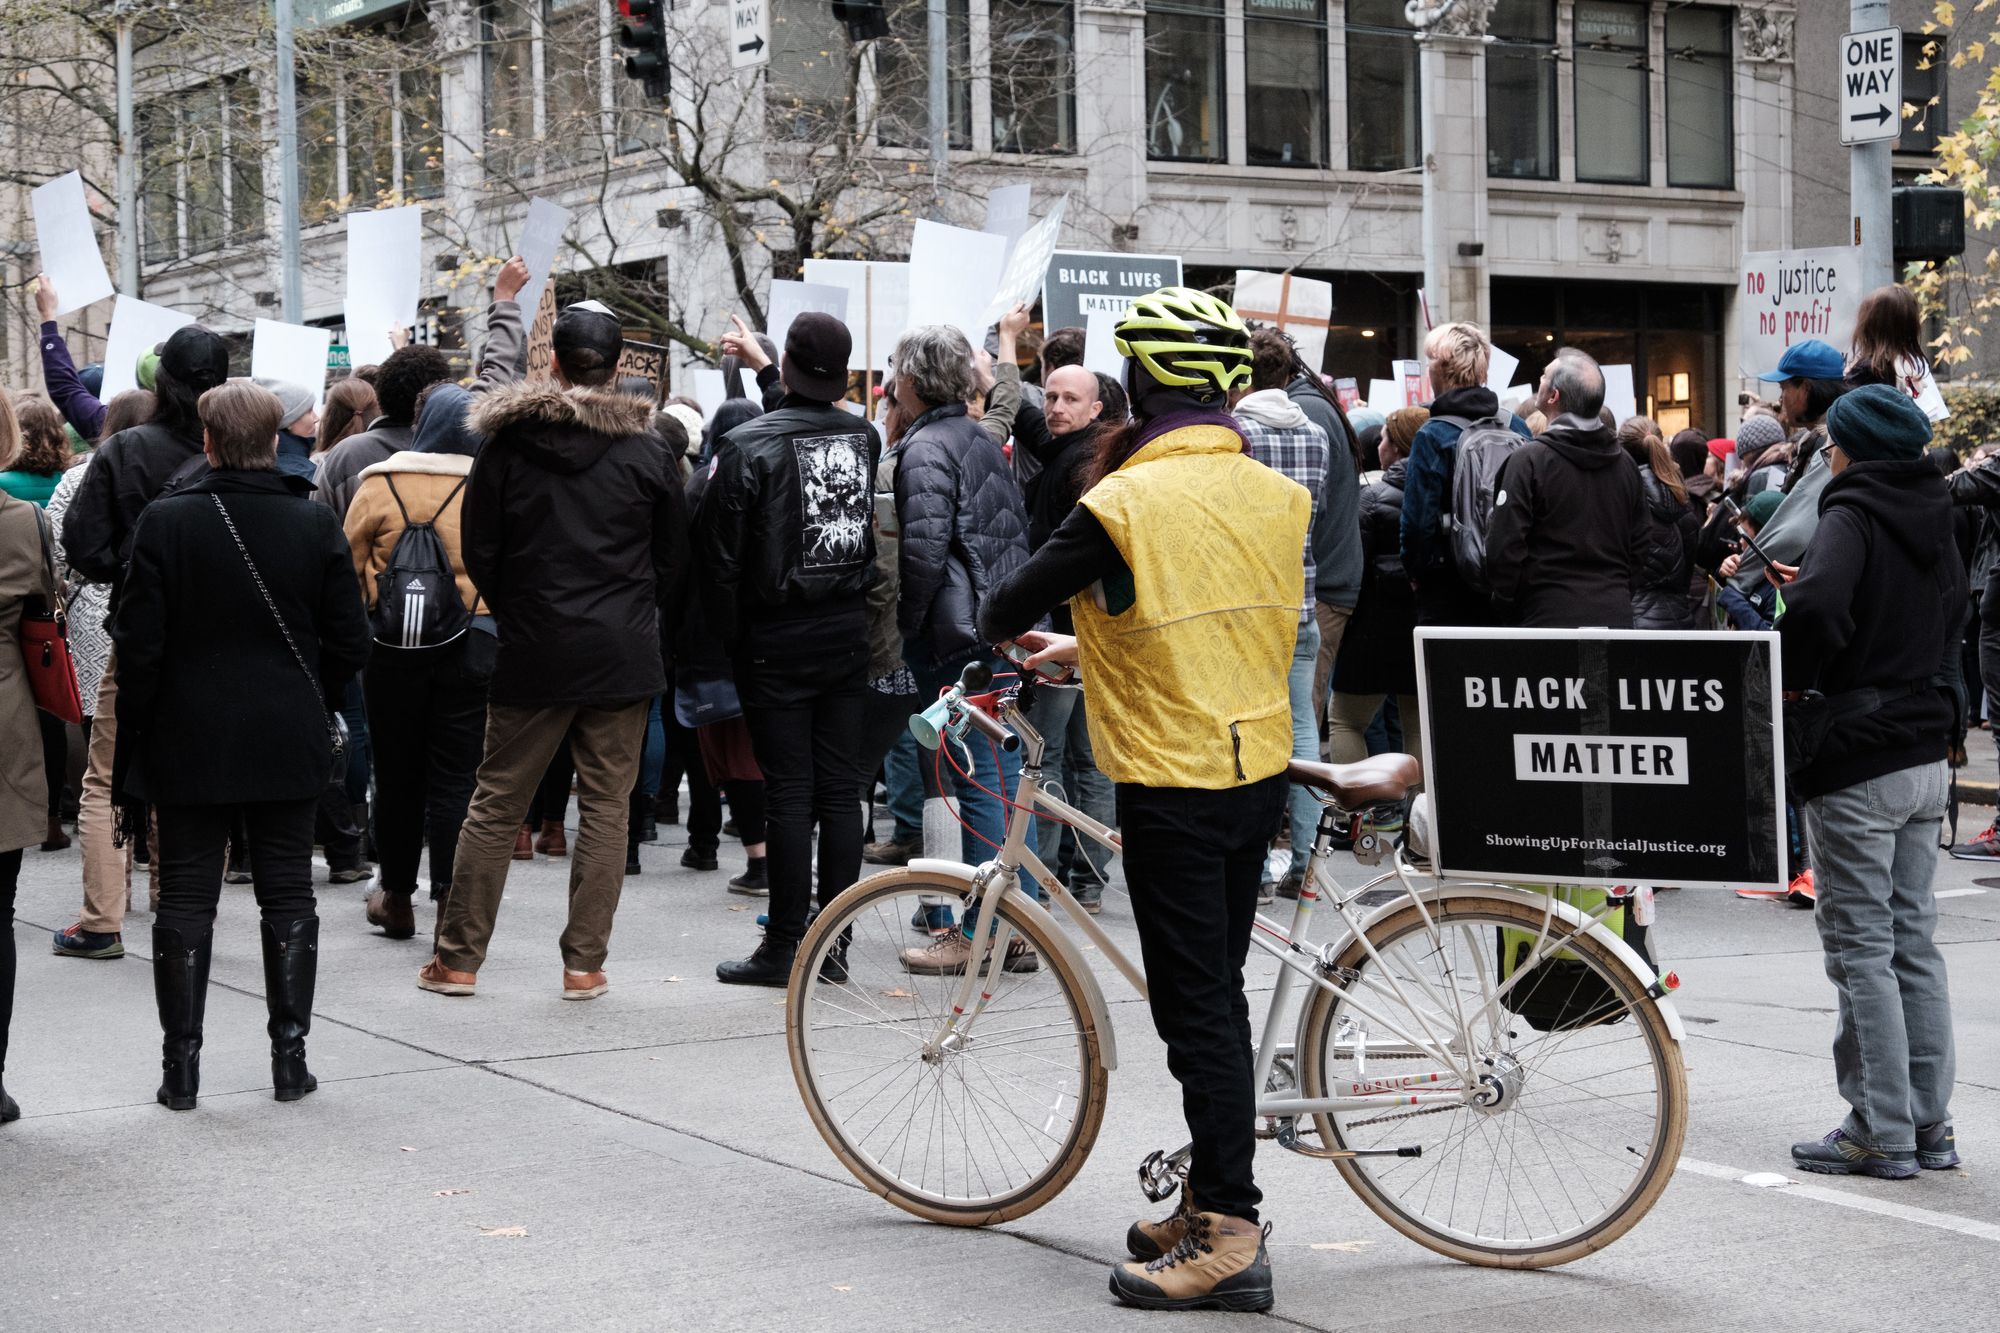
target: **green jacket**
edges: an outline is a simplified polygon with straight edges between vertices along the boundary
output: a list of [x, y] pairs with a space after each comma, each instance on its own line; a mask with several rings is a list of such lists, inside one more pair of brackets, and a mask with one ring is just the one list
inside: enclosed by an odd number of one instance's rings
[[38, 507], [45, 508], [61, 477], [61, 471], [45, 474], [10, 470], [0, 472], [0, 490], [18, 499], [32, 503]]

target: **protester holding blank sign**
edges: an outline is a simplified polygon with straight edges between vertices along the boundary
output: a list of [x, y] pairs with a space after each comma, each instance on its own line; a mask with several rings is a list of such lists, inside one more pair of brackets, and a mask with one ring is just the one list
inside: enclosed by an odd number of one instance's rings
[[1932, 432], [1911, 397], [1888, 385], [1869, 385], [1835, 402], [1827, 418], [1830, 479], [1822, 499], [1823, 517], [1785, 593], [1779, 626], [1787, 704], [1787, 768], [1805, 809], [1816, 852], [1817, 919], [1839, 1008], [1833, 1052], [1837, 1085], [1852, 1111], [1824, 1139], [1793, 1145], [1794, 1164], [1810, 1172], [1902, 1178], [1955, 1165], [1948, 1105], [1954, 1074], [1952, 1025], [1944, 962], [1932, 938], [1937, 913], [1932, 891], [1938, 828], [1946, 806], [1954, 708], [1947, 671], [1966, 598], [1965, 576], [1952, 537], [1951, 496], [1923, 452]]

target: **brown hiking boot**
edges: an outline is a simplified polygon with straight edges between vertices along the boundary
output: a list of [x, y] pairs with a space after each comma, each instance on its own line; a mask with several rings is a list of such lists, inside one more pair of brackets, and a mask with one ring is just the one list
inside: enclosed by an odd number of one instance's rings
[[1157, 1222], [1139, 1219], [1128, 1229], [1127, 1240], [1128, 1252], [1141, 1262], [1157, 1259], [1178, 1245], [1187, 1232], [1188, 1220], [1197, 1211], [1190, 1190], [1184, 1186], [1179, 1204], [1169, 1216]]
[[418, 984], [419, 988], [444, 995], [457, 996], [468, 996], [475, 993], [476, 973], [450, 970], [435, 956], [420, 970]]
[[[903, 964], [908, 972], [919, 975], [961, 975], [973, 953], [972, 941], [966, 937], [961, 929], [950, 929], [928, 946], [908, 948], [902, 954]], [[1023, 936], [1016, 935], [1010, 940], [1003, 966], [1007, 973], [1033, 973], [1039, 969], [1039, 957]]]
[[411, 939], [415, 933], [415, 923], [411, 895], [391, 892], [378, 887], [367, 896], [365, 906], [366, 918], [369, 924], [381, 928], [387, 938], [398, 940]]
[[535, 839], [534, 846], [536, 851], [552, 858], [567, 857], [568, 851], [564, 827], [558, 820], [544, 820], [540, 835]]
[[1110, 1291], [1123, 1303], [1145, 1309], [1218, 1309], [1242, 1313], [1270, 1310], [1274, 1301], [1270, 1269], [1264, 1243], [1267, 1229], [1237, 1218], [1204, 1212], [1189, 1214], [1184, 1235], [1171, 1251], [1152, 1261], [1125, 1263], [1110, 1270]]
[[533, 830], [525, 823], [518, 831], [512, 859], [517, 860], [530, 861], [534, 859], [535, 851]]

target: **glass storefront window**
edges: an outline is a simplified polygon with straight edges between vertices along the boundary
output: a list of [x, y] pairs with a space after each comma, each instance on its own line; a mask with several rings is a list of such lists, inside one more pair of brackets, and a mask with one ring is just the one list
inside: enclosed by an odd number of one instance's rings
[[1421, 157], [1421, 113], [1418, 92], [1420, 85], [1415, 32], [1403, 17], [1402, 0], [1348, 0], [1344, 36], [1346, 51], [1346, 92], [1349, 122], [1348, 166], [1355, 170], [1394, 170], [1415, 166]]
[[1061, 153], [1076, 151], [1074, 80], [1073, 9], [1069, 2], [1049, 3], [1044, 0], [990, 0], [991, 55], [990, 60], [993, 147], [998, 152]]
[[1573, 345], [1605, 365], [1630, 365], [1639, 409], [1665, 427], [1670, 420], [1713, 436], [1721, 433], [1726, 417], [1721, 322], [1725, 289], [1694, 285], [1493, 279], [1491, 302], [1508, 319], [1491, 330], [1495, 345], [1520, 358], [1517, 383], [1536, 383], [1557, 348]]
[[1733, 182], [1731, 17], [1729, 11], [1710, 8], [1669, 9], [1666, 18], [1667, 182], [1670, 186], [1729, 188]]
[[1247, 159], [1252, 165], [1321, 166], [1326, 162], [1325, 148], [1327, 47], [1323, 0], [1244, 0]]
[[[906, 0], [889, 8], [891, 36], [874, 42], [876, 80], [880, 107], [877, 134], [883, 145], [924, 149], [929, 144], [928, 77], [928, 16], [924, 0]], [[972, 148], [969, 0], [947, 0], [948, 75], [947, 108], [949, 147], [956, 149]]]
[[1488, 175], [1503, 178], [1554, 179], [1557, 173], [1556, 110], [1555, 10], [1553, 0], [1502, 0], [1491, 16], [1489, 31], [1494, 40], [1486, 48]]
[[1218, 161], [1224, 158], [1224, 21], [1221, 0], [1176, 0], [1172, 5], [1157, 5], [1148, 9], [1146, 32], [1146, 116], [1148, 157], [1158, 160]]

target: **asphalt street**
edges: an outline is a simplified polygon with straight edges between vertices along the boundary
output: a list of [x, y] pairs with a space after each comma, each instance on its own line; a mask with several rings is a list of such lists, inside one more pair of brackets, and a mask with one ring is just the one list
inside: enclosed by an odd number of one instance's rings
[[[800, 1104], [786, 1059], [779, 994], [717, 985], [713, 964], [752, 947], [758, 904], [723, 889], [742, 853], [725, 849], [721, 874], [681, 870], [682, 829], [669, 825], [626, 887], [602, 1000], [560, 1003], [558, 953], [568, 862], [516, 863], [477, 998], [449, 1000], [414, 988], [428, 941], [388, 942], [362, 922], [363, 886], [321, 886], [322, 966], [310, 1052], [321, 1091], [294, 1105], [271, 1101], [256, 920], [249, 888], [226, 890], [217, 931], [199, 1110], [174, 1115], [153, 1103], [159, 1063], [142, 878], [122, 962], [53, 958], [47, 932], [71, 921], [78, 899], [78, 854], [28, 851], [15, 933], [22, 963], [7, 1080], [26, 1117], [0, 1132], [0, 1330], [174, 1329], [1067, 1329], [1241, 1326], [1243, 1315], [1148, 1315], [1115, 1307], [1104, 1284], [1130, 1218], [1149, 1211], [1133, 1175], [1144, 1153], [1182, 1143], [1177, 1098], [1144, 1008], [1104, 965], [1122, 1057], [1094, 1157], [1065, 1193], [1037, 1214], [987, 1231], [944, 1228], [910, 1219], [859, 1188], [821, 1142]], [[1941, 860], [1939, 934], [1951, 966], [1960, 1061], [1955, 1123], [1968, 1169], [1898, 1183], [1795, 1176], [1786, 1147], [1839, 1121], [1829, 1052], [1834, 1004], [1810, 913], [1705, 890], [1662, 894], [1656, 949], [1681, 975], [1692, 1110], [1681, 1170], [1645, 1222], [1606, 1252], [1552, 1272], [1504, 1273], [1448, 1262], [1405, 1240], [1370, 1214], [1328, 1166], [1261, 1145], [1279, 1323], [1324, 1330], [1760, 1329], [2000, 1328], [2000, 1074], [2000, 867]], [[1115, 887], [1102, 920], [1120, 943], [1134, 944], [1129, 903]], [[1989, 815], [1969, 807], [1966, 836]]]

